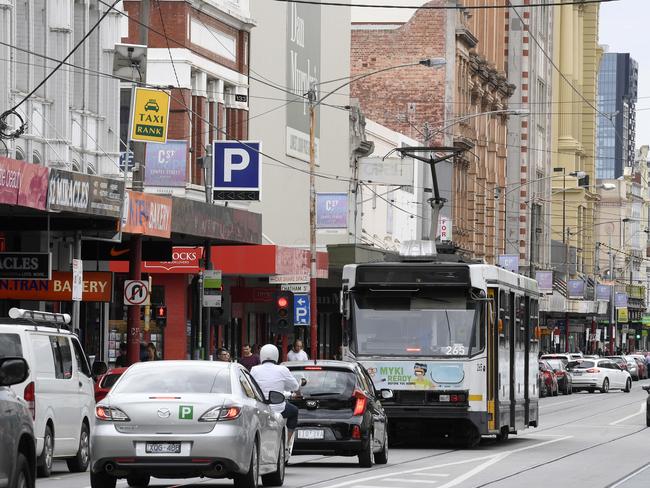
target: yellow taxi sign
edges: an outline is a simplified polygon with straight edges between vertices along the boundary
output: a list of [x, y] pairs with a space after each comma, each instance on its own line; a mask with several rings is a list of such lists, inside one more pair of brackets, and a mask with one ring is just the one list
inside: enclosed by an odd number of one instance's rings
[[626, 307], [624, 308], [618, 308], [617, 311], [617, 322], [622, 323], [626, 323], [629, 321], [628, 314], [628, 308]]
[[167, 139], [167, 133], [170, 101], [170, 97], [167, 92], [159, 90], [136, 87], [135, 90], [131, 121], [131, 139], [135, 141], [142, 141], [160, 143], [165, 143]]

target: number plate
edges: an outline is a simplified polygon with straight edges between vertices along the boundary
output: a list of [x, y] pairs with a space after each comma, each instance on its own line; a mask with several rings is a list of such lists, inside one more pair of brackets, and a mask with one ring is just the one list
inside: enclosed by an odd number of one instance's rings
[[181, 453], [181, 442], [157, 442], [153, 443], [145, 443], [145, 452], [148, 453], [173, 454], [177, 454]]
[[322, 430], [308, 429], [304, 430], [298, 430], [298, 438], [301, 439], [323, 439], [324, 437], [324, 431]]
[[582, 375], [582, 372], [580, 371], [575, 371], [570, 373], [573, 375], [578, 375], [576, 376]]

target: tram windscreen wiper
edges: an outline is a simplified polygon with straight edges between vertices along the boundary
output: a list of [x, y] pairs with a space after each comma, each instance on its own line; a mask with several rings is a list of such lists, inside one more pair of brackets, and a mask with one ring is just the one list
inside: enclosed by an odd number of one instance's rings
[[452, 339], [452, 335], [451, 328], [449, 318], [448, 311], [449, 310], [445, 309], [445, 314], [447, 322], [448, 330], [449, 335], [448, 336], [448, 340], [450, 344]]

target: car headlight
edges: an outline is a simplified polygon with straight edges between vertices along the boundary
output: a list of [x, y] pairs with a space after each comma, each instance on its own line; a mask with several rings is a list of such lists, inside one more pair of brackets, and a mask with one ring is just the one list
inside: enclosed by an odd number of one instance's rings
[[131, 420], [124, 412], [117, 408], [100, 405], [95, 407], [95, 416], [98, 420], [107, 421], [127, 422]]

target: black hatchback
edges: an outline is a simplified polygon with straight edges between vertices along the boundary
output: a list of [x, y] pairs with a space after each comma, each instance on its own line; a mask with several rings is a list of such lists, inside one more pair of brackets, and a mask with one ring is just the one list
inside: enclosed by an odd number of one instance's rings
[[376, 390], [372, 381], [362, 366], [357, 363], [329, 360], [285, 363], [295, 377], [304, 384], [297, 395], [290, 401], [299, 408], [298, 426], [294, 435], [293, 454], [322, 454], [348, 456], [358, 456], [360, 467], [371, 467], [373, 463], [386, 464], [388, 459], [388, 438], [387, 417], [380, 400], [392, 398], [391, 390]]

